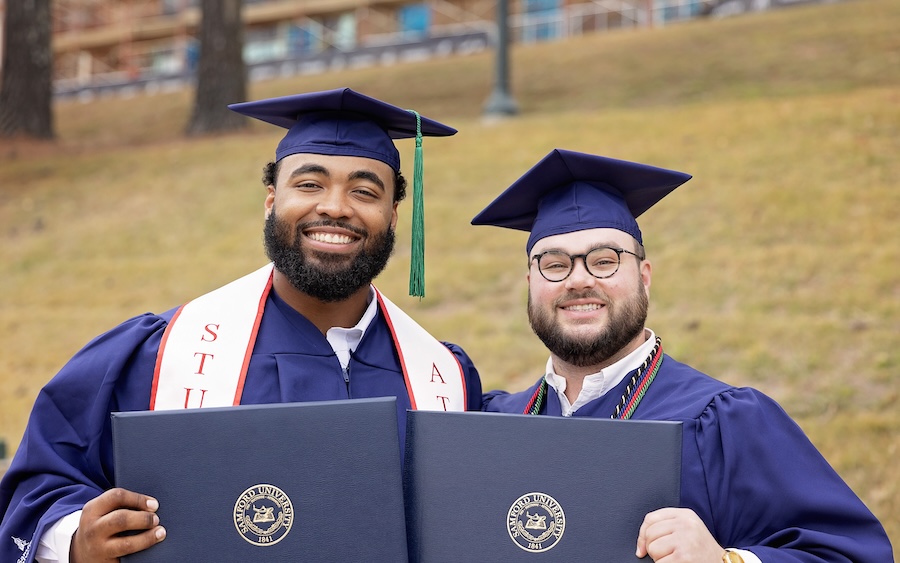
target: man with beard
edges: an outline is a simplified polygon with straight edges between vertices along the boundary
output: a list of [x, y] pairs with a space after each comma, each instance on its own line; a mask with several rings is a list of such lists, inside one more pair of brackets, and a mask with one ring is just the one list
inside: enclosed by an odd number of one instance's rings
[[528, 231], [528, 313], [532, 328], [551, 352], [544, 374], [532, 388], [520, 393], [491, 392], [484, 396], [486, 411], [573, 417], [679, 421], [683, 427], [681, 504], [648, 513], [635, 536], [637, 557], [675, 563], [841, 561], [866, 562], [893, 561], [891, 545], [880, 523], [828, 464], [795, 423], [773, 400], [752, 388], [736, 388], [709, 377], [663, 353], [661, 339], [645, 326], [652, 272], [635, 218], [691, 177], [683, 173], [571, 151], [555, 150], [531, 169], [473, 219], [473, 224], [498, 226]]
[[0, 486], [0, 561], [108, 562], [145, 549], [165, 539], [165, 530], [157, 515], [158, 501], [139, 492], [114, 487], [110, 412], [173, 409], [395, 396], [402, 443], [406, 409], [457, 410], [481, 408], [481, 384], [470, 358], [457, 346], [437, 341], [370, 284], [384, 268], [393, 248], [398, 205], [406, 190], [394, 138], [430, 136], [453, 135], [455, 129], [345, 88], [238, 104], [231, 109], [288, 129], [265, 173], [265, 247], [271, 263], [236, 281], [161, 315], [139, 315], [99, 337], [74, 356], [39, 394], [20, 446]]

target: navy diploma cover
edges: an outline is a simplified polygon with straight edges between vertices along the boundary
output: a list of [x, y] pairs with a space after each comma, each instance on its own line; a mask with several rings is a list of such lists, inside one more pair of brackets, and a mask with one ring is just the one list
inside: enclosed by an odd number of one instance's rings
[[612, 563], [639, 561], [634, 553], [639, 529], [646, 512], [679, 504], [681, 467], [681, 423], [507, 414], [411, 411], [407, 413], [405, 484], [410, 562], [418, 563], [598, 561]]
[[397, 421], [396, 398], [384, 398], [241, 406], [201, 409], [112, 413], [116, 485], [156, 497], [160, 503], [158, 515], [168, 534], [164, 541], [122, 560], [128, 563], [187, 561], [192, 563], [238, 561], [294, 562], [299, 561], [379, 561], [405, 563], [407, 555]]

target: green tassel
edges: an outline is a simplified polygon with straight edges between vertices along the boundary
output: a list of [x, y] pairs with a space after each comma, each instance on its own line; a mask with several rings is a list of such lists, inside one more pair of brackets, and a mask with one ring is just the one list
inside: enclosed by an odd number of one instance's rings
[[413, 204], [412, 227], [411, 257], [409, 287], [409, 295], [422, 298], [425, 296], [424, 227], [423, 180], [423, 157], [421, 123], [420, 115], [413, 110], [408, 110], [416, 116], [416, 127], [415, 150], [413, 182]]

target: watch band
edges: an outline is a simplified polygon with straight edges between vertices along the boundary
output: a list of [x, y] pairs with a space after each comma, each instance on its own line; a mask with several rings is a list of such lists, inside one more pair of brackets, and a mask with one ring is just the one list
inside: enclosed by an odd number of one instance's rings
[[726, 549], [722, 557], [723, 563], [744, 563], [744, 561], [740, 554], [730, 549]]

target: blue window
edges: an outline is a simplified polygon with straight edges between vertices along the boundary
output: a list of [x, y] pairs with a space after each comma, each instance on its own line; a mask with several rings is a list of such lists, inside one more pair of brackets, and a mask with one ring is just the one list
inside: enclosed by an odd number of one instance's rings
[[291, 57], [295, 57], [314, 53], [317, 46], [317, 42], [314, 35], [307, 26], [292, 24], [287, 31], [287, 35], [288, 51]]
[[420, 3], [422, 4], [412, 4], [403, 6], [399, 9], [398, 14], [400, 31], [404, 34], [419, 37], [427, 36], [430, 25], [431, 13], [428, 4]]
[[539, 41], [555, 38], [561, 36], [561, 0], [524, 0], [523, 7], [523, 19], [522, 40], [526, 42]]

